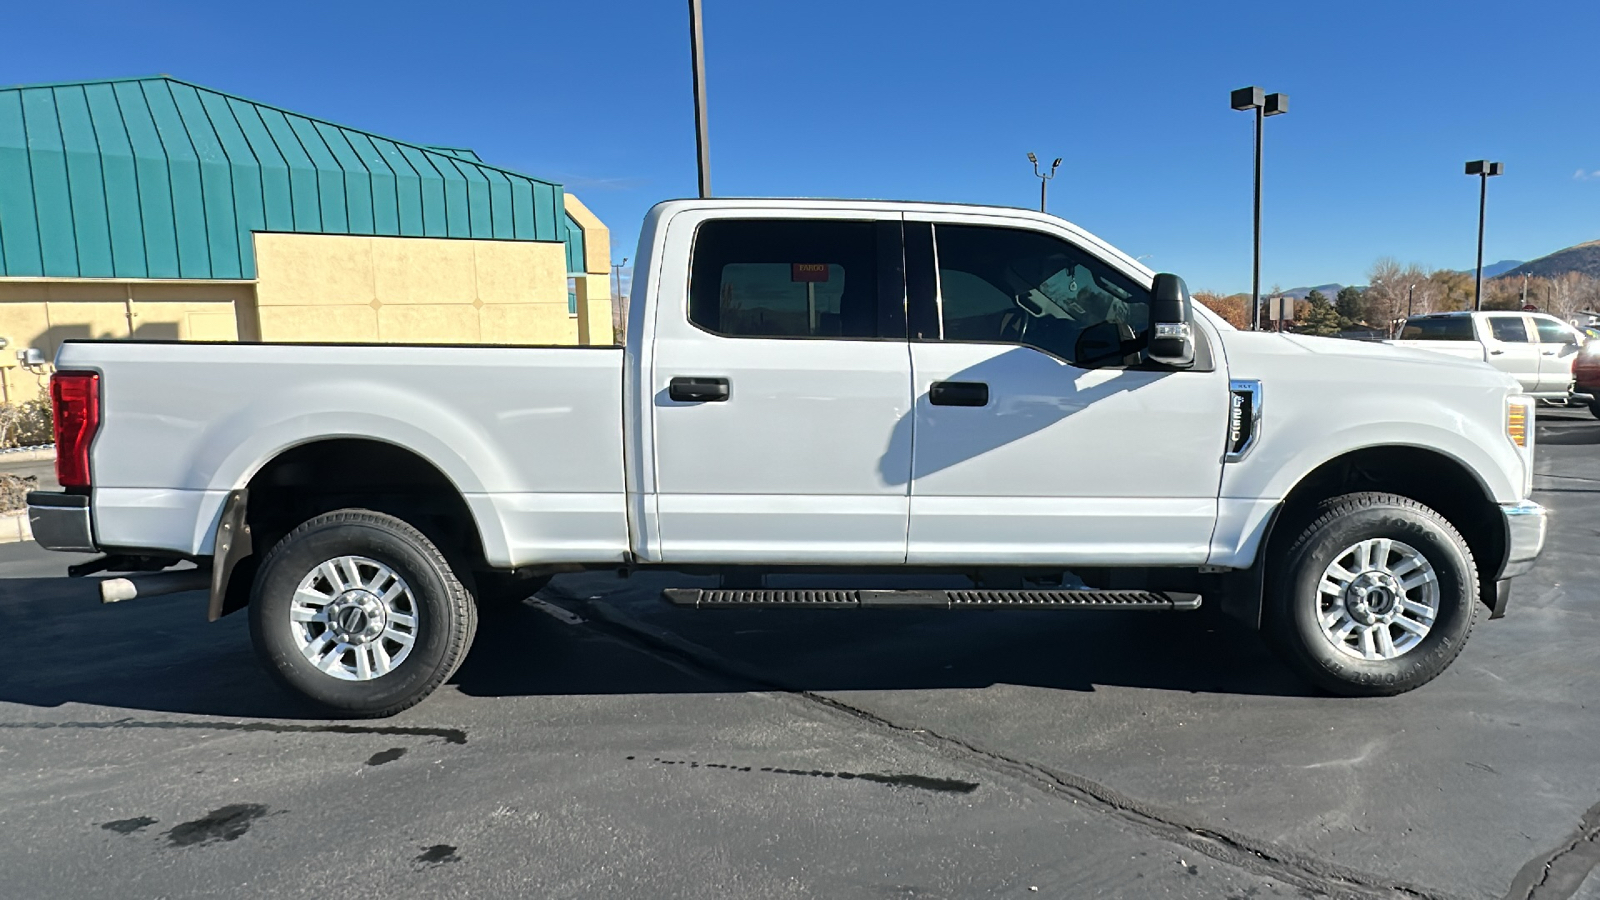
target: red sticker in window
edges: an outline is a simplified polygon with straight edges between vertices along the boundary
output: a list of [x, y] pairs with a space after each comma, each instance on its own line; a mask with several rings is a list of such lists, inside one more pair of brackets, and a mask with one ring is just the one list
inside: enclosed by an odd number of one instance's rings
[[818, 264], [792, 263], [791, 268], [791, 281], [796, 282], [827, 282], [829, 278], [829, 264]]

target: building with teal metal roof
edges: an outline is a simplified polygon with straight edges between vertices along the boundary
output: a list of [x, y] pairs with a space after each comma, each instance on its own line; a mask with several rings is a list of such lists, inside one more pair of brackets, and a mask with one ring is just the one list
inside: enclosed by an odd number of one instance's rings
[[[598, 222], [588, 215], [588, 231], [574, 219], [561, 184], [490, 165], [469, 149], [415, 145], [163, 76], [0, 89], [0, 285], [17, 280], [258, 281], [257, 236], [265, 234], [513, 242], [559, 245], [567, 277], [579, 280], [609, 271], [585, 251]], [[586, 281], [572, 294], [598, 294]]]

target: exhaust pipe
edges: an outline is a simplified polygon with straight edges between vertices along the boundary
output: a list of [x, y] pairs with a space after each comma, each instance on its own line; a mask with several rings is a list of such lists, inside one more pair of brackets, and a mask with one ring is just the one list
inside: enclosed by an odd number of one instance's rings
[[172, 572], [163, 572], [104, 579], [98, 582], [102, 603], [110, 604], [142, 597], [150, 597], [195, 590], [209, 590], [213, 576], [211, 570], [198, 568]]

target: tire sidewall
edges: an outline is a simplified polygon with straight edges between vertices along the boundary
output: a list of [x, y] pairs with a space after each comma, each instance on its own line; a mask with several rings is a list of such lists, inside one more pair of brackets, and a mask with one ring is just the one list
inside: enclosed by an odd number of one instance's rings
[[[347, 517], [316, 524], [288, 536], [271, 552], [258, 573], [250, 606], [252, 639], [272, 673], [294, 691], [319, 704], [344, 712], [369, 713], [409, 704], [416, 693], [429, 691], [439, 669], [445, 665], [462, 624], [451, 597], [453, 579], [437, 550], [379, 522], [352, 521]], [[323, 562], [342, 556], [364, 556], [390, 567], [409, 585], [419, 611], [416, 639], [408, 656], [389, 673], [367, 681], [345, 681], [322, 672], [305, 657], [289, 616], [292, 599], [302, 579]]]
[[[1381, 503], [1338, 516], [1320, 527], [1299, 549], [1292, 559], [1281, 589], [1288, 608], [1280, 625], [1288, 631], [1286, 642], [1321, 686], [1343, 694], [1399, 693], [1421, 685], [1439, 674], [1458, 654], [1472, 626], [1477, 590], [1470, 555], [1458, 536], [1419, 510]], [[1363, 540], [1386, 537], [1412, 546], [1433, 566], [1439, 582], [1439, 610], [1432, 628], [1417, 647], [1392, 660], [1360, 660], [1340, 650], [1322, 633], [1319, 620], [1320, 586], [1325, 569], [1345, 550]]]

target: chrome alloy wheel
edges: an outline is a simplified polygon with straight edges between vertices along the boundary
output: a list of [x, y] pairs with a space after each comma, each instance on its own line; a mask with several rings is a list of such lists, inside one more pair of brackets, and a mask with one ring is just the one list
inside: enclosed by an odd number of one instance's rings
[[385, 675], [406, 660], [415, 643], [419, 625], [418, 603], [409, 586], [391, 567], [362, 556], [343, 556], [325, 561], [310, 571], [299, 583], [289, 609], [292, 632], [302, 653], [313, 665], [336, 679], [365, 682]]
[[1438, 576], [1432, 564], [1412, 546], [1391, 539], [1373, 538], [1354, 544], [1339, 554], [1323, 573], [1318, 592], [1318, 618], [1322, 634], [1340, 651], [1362, 660], [1383, 660], [1396, 658], [1417, 647], [1430, 631], [1439, 613], [1440, 591]]

